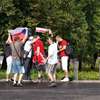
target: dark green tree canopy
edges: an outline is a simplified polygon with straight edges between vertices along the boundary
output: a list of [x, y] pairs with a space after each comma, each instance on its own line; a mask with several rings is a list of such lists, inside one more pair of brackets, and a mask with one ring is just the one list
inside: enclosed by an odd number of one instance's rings
[[53, 32], [55, 34], [61, 34], [63, 38], [70, 40], [72, 42], [73, 46], [75, 53], [74, 51], [75, 56], [79, 56], [80, 57], [85, 61], [91, 60], [89, 61], [92, 62], [93, 56], [96, 52], [100, 51], [100, 4], [99, 0], [0, 0], [0, 40], [6, 40], [8, 34], [7, 31], [8, 29], [12, 29], [19, 26], [25, 26], [34, 29], [36, 26], [41, 27], [50, 28]]

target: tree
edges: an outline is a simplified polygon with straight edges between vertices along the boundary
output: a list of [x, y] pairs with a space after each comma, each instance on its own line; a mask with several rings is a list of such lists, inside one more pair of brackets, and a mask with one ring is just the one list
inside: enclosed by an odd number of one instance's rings
[[99, 0], [0, 0], [0, 39], [4, 40], [5, 41], [7, 37], [7, 30], [9, 29], [13, 29], [19, 26], [24, 26], [29, 27], [33, 29], [37, 26], [41, 27], [50, 28], [53, 32], [55, 34], [61, 34], [63, 38], [67, 39], [71, 41], [74, 49], [74, 53], [73, 57], [78, 57], [82, 65], [82, 63], [94, 64], [93, 61], [95, 61], [94, 58], [95, 53], [99, 51], [100, 51], [100, 14], [99, 16], [100, 11], [100, 9], [99, 11], [100, 5]]
[[88, 36], [87, 51], [88, 55], [87, 53], [88, 60], [87, 61], [91, 63], [91, 68], [94, 68], [95, 66], [96, 57], [93, 55], [97, 55], [96, 54], [100, 49], [99, 45], [100, 45], [99, 43], [100, 39], [99, 41], [100, 36], [99, 33], [100, 23], [98, 19], [99, 19], [99, 15], [98, 17], [99, 13], [99, 9], [100, 5], [98, 0], [85, 0], [85, 5], [83, 11], [85, 12], [86, 20], [88, 25], [88, 29], [89, 33]]

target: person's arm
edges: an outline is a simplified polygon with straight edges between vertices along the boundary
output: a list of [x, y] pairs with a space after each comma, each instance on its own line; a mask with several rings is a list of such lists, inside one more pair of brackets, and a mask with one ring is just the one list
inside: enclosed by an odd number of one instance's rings
[[38, 57], [39, 53], [40, 55], [40, 47], [37, 47], [36, 53]]
[[52, 49], [48, 51], [48, 55], [47, 60], [53, 56], [53, 50]]
[[28, 38], [28, 28], [26, 27], [27, 28], [23, 28], [26, 30], [25, 35], [22, 41], [20, 41], [24, 44]]
[[25, 36], [21, 42], [24, 44], [26, 41], [28, 37], [26, 34]]
[[38, 56], [39, 54], [42, 58], [44, 63], [46, 63], [46, 60], [43, 55], [40, 51], [40, 47], [37, 47], [36, 55]]
[[54, 55], [49, 55], [46, 60], [47, 60], [53, 56]]
[[46, 60], [42, 54], [40, 53], [41, 56], [44, 62], [46, 62]]
[[60, 48], [58, 52], [60, 52], [66, 49], [66, 45], [65, 45], [61, 48]]
[[32, 43], [36, 42], [39, 38], [39, 37], [35, 39], [33, 39]]
[[48, 48], [48, 56], [46, 60], [50, 59], [53, 55], [54, 51], [53, 49], [55, 48]]
[[10, 34], [9, 33], [6, 43], [8, 43], [8, 44], [12, 43], [12, 40]]

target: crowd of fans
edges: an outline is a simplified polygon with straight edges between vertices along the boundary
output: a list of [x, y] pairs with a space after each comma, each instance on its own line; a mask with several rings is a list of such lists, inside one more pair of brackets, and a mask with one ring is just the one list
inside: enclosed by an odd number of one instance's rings
[[10, 74], [11, 75], [12, 73], [13, 82], [13, 86], [22, 86], [22, 80], [32, 80], [31, 77], [31, 73], [30, 75], [31, 70], [35, 70], [34, 69], [38, 71], [38, 77], [39, 81], [43, 76], [43, 73], [47, 72], [46, 73], [48, 76], [49, 82], [50, 80], [50, 85], [56, 85], [56, 66], [60, 59], [62, 69], [64, 72], [64, 79], [60, 80], [64, 82], [69, 81], [68, 74], [68, 61], [69, 57], [65, 50], [66, 49], [68, 44], [66, 40], [64, 40], [61, 36], [57, 35], [56, 34], [55, 38], [53, 37], [48, 37], [46, 42], [48, 43], [48, 54], [46, 55], [44, 47], [44, 44], [39, 35], [35, 35], [27, 37], [28, 38], [24, 37], [25, 38], [21, 39], [17, 36], [13, 36], [9, 34], [8, 38], [6, 42], [6, 46], [5, 51], [7, 66], [7, 71], [6, 75], [7, 75], [6, 79], [8, 82], [11, 78]]

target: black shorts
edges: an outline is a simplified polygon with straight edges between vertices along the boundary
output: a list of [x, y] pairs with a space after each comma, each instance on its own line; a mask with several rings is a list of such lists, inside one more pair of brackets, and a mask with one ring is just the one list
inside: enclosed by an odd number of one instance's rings
[[33, 63], [32, 68], [33, 66], [33, 69], [40, 71], [45, 71], [45, 64], [37, 64]]
[[41, 65], [38, 65], [37, 68], [38, 71], [45, 71], [45, 64]]

